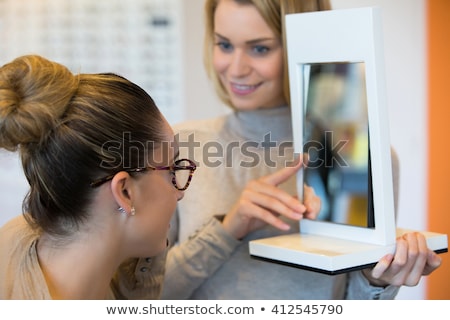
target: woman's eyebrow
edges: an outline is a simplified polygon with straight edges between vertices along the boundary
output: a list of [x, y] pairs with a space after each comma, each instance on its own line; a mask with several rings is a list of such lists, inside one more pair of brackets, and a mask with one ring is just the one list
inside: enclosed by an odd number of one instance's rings
[[224, 40], [228, 40], [227, 41], [229, 40], [227, 37], [223, 36], [216, 32], [214, 34], [215, 36], [220, 38]]
[[[253, 39], [245, 42], [248, 44], [251, 44], [258, 43], [266, 41], [273, 41], [277, 39], [273, 37], [260, 37], [262, 38]], [[229, 40], [227, 37], [223, 36], [216, 32], [215, 35], [217, 37], [222, 39], [226, 41], [230, 41]]]

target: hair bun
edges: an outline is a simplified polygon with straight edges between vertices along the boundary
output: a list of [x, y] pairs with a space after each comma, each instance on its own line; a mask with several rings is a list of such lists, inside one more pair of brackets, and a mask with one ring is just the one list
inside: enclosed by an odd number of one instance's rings
[[60, 120], [66, 111], [68, 103], [77, 89], [78, 78], [71, 73], [65, 66], [36, 55], [26, 55], [18, 58], [0, 68], [0, 147], [10, 150], [16, 150], [18, 146], [33, 143], [42, 143]]

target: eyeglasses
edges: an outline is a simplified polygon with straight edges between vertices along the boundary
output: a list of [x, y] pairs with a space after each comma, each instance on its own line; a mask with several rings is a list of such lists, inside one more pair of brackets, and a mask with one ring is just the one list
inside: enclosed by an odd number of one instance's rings
[[[123, 170], [130, 173], [137, 172], [135, 173], [144, 172], [150, 170], [169, 170], [173, 176], [172, 183], [177, 190], [183, 191], [187, 189], [192, 179], [193, 174], [196, 169], [196, 165], [192, 160], [186, 159], [180, 159], [175, 161], [173, 165], [169, 166], [153, 167], [151, 166], [139, 168]], [[110, 180], [114, 177], [116, 173], [94, 181], [90, 183], [91, 188], [95, 188]]]

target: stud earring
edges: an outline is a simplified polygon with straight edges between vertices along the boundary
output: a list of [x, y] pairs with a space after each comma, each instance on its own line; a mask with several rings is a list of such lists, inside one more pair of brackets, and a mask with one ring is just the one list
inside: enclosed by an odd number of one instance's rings
[[119, 212], [128, 216], [128, 215], [133, 216], [134, 216], [136, 212], [135, 211], [134, 205], [132, 208], [131, 206], [130, 214], [129, 214], [121, 207], [120, 207], [117, 209]]

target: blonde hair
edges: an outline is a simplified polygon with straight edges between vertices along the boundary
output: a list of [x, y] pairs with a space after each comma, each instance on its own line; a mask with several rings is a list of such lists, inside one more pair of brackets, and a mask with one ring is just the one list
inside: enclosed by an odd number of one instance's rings
[[20, 155], [24, 172], [30, 186], [30, 190], [23, 204], [26, 219], [35, 226], [55, 235], [66, 235], [76, 230], [87, 216], [87, 209], [94, 192], [90, 186], [90, 182], [106, 174], [115, 173], [129, 167], [139, 167], [143, 165], [147, 156], [153, 149], [142, 152], [129, 152], [137, 146], [154, 147], [150, 142], [158, 143], [162, 141], [162, 129], [163, 117], [149, 95], [141, 88], [124, 78], [114, 74], [72, 74], [65, 66], [36, 55], [28, 55], [16, 59], [0, 68], [0, 147], [12, 151], [18, 150]]
[[[316, 11], [331, 10], [331, 5], [329, 0], [232, 0], [240, 5], [253, 5], [258, 11], [277, 37], [281, 38], [283, 48], [286, 48], [284, 18], [285, 14]], [[214, 35], [214, 16], [216, 8], [221, 0], [206, 0], [204, 9], [205, 19], [204, 56], [204, 63], [207, 74], [212, 82], [218, 96], [225, 104], [233, 108], [231, 101], [216, 72], [213, 65]], [[285, 100], [289, 104], [290, 100], [289, 81], [287, 67], [287, 63], [284, 63], [284, 77], [283, 84]], [[285, 50], [284, 55], [284, 61], [287, 61], [287, 54]]]

